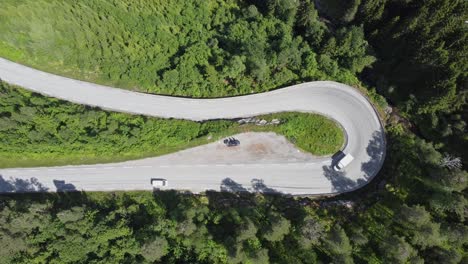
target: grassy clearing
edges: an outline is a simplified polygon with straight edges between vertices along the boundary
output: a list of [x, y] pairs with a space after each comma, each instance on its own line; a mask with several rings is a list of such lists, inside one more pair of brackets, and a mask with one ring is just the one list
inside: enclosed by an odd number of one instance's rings
[[332, 154], [339, 150], [344, 143], [344, 135], [340, 126], [332, 120], [320, 115], [307, 113], [289, 112], [260, 116], [259, 118], [269, 121], [273, 119], [278, 119], [282, 121], [282, 124], [275, 126], [249, 126], [246, 130], [255, 131], [272, 131], [285, 136], [289, 140], [299, 148], [303, 150], [319, 156]]
[[284, 135], [301, 149], [316, 155], [325, 155], [335, 153], [343, 144], [343, 131], [332, 121], [320, 115], [301, 113], [280, 113], [258, 117], [266, 120], [279, 119], [283, 122], [279, 125], [258, 126], [254, 125], [239, 125], [236, 121], [225, 120], [207, 121], [202, 123], [184, 120], [153, 118], [105, 111], [46, 97], [0, 82], [0, 167], [21, 167], [75, 164], [91, 164], [121, 161], [161, 155], [212, 142], [226, 136], [246, 131], [272, 131]]

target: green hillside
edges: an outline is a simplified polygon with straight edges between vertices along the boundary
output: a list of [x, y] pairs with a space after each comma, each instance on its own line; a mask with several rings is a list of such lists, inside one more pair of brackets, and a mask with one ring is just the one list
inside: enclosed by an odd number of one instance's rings
[[[375, 60], [369, 53], [362, 28], [354, 27], [349, 30], [336, 32], [335, 37], [318, 18], [316, 12], [302, 14], [297, 2], [291, 1], [291, 6], [277, 7], [266, 13], [264, 7], [252, 5], [247, 2], [228, 0], [219, 1], [211, 0], [205, 1], [185, 0], [177, 1], [69, 0], [3, 0], [0, 10], [0, 56], [24, 63], [40, 69], [73, 77], [145, 92], [198, 97], [215, 97], [259, 92], [309, 80], [319, 80], [332, 79], [352, 84], [358, 83], [354, 75]], [[339, 44], [338, 48], [324, 45], [327, 41]], [[301, 16], [301, 20], [295, 21], [294, 16]]]

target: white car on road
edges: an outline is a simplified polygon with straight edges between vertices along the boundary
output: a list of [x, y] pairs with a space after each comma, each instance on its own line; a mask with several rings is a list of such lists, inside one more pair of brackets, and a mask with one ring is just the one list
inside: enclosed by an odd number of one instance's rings
[[336, 165], [334, 166], [333, 167], [335, 171], [341, 171], [348, 165], [352, 162], [354, 158], [351, 154], [348, 154], [346, 155], [338, 161]]
[[168, 181], [166, 179], [158, 178], [152, 178], [151, 181], [151, 185], [155, 188], [165, 187], [168, 186]]

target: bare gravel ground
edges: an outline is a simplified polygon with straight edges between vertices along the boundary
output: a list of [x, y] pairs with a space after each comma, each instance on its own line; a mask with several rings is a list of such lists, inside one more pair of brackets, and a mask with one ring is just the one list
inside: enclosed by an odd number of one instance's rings
[[241, 142], [239, 146], [227, 147], [221, 140], [208, 144], [181, 151], [171, 154], [158, 157], [126, 162], [126, 164], [133, 165], [141, 165], [154, 164], [163, 165], [200, 164], [268, 164], [273, 163], [277, 164], [286, 163], [299, 163], [310, 162], [320, 160], [326, 160], [326, 158], [321, 158], [300, 150], [291, 143], [285, 137], [272, 132], [248, 132], [234, 135], [232, 136]]

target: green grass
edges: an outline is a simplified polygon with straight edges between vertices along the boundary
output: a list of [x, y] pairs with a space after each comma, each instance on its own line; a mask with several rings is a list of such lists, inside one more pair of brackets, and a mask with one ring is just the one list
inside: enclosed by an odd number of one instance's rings
[[338, 151], [344, 145], [344, 135], [340, 126], [335, 122], [323, 116], [309, 113], [287, 112], [283, 113], [278, 113], [258, 117], [267, 120], [278, 119], [282, 120], [283, 124], [276, 126], [260, 126], [248, 127], [252, 131], [272, 131], [284, 136], [299, 148], [307, 152], [320, 156], [332, 154]]
[[76, 164], [91, 164], [121, 161], [161, 155], [208, 143], [233, 134], [250, 131], [272, 131], [285, 136], [300, 148], [315, 155], [327, 155], [336, 152], [343, 145], [344, 137], [341, 128], [334, 122], [320, 115], [303, 113], [279, 113], [259, 117], [267, 120], [280, 119], [282, 123], [276, 126], [239, 125], [236, 121], [224, 120], [207, 121], [202, 123], [184, 120], [153, 118], [101, 110], [46, 97], [0, 82], [0, 167], [22, 167]]

